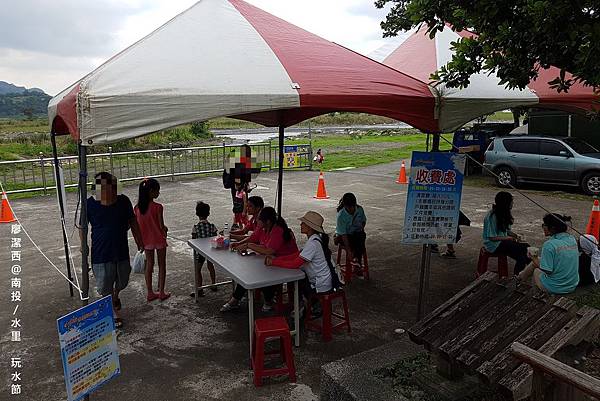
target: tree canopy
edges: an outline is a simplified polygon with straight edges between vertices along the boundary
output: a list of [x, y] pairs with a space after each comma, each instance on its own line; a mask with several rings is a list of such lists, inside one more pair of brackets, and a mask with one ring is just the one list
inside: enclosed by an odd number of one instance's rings
[[470, 30], [478, 34], [473, 38], [465, 38], [453, 43], [455, 54], [452, 60], [432, 77], [444, 82], [451, 87], [467, 87], [470, 75], [480, 72], [495, 72], [506, 87], [523, 89], [531, 80], [537, 78], [539, 69], [554, 66], [560, 69], [560, 74], [549, 84], [559, 92], [567, 91], [572, 84], [579, 81], [598, 90], [600, 86], [600, 0], [481, 0], [475, 1], [453, 0], [377, 0], [375, 4], [379, 9], [392, 2], [391, 10], [381, 24], [385, 37], [394, 36], [399, 32], [410, 29], [423, 23], [427, 25], [429, 34], [433, 38], [448, 22], [455, 31]]

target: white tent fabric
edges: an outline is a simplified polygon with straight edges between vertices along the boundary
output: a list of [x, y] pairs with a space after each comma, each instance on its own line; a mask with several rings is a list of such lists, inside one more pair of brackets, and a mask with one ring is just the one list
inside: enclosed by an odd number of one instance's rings
[[[88, 142], [99, 143], [121, 140], [185, 123], [221, 116], [226, 109], [230, 115], [254, 112], [272, 108], [291, 108], [300, 106], [299, 95], [286, 71], [265, 41], [229, 2], [217, 0], [203, 0], [124, 51], [118, 54], [83, 79], [80, 84], [78, 115], [80, 136]], [[53, 99], [49, 105], [49, 117], [51, 122], [56, 114], [56, 106], [72, 88], [68, 88]]]
[[202, 0], [144, 38], [115, 56], [81, 80], [52, 99], [48, 108], [52, 133], [70, 134], [85, 145], [108, 143], [136, 137], [177, 125], [224, 116], [231, 116], [267, 125], [285, 127], [314, 116], [334, 111], [356, 111], [388, 116], [406, 122], [419, 129], [431, 132], [438, 128], [434, 116], [434, 96], [426, 84], [292, 25], [241, 0]]
[[528, 88], [524, 90], [510, 90], [500, 84], [500, 79], [494, 74], [481, 73], [472, 75], [470, 79], [470, 85], [463, 89], [449, 88], [442, 84], [430, 81], [430, 75], [437, 70], [448, 63], [452, 58], [451, 42], [458, 41], [461, 37], [471, 35], [467, 33], [457, 33], [447, 26], [431, 40], [425, 25], [418, 30], [410, 32], [399, 37], [389, 38], [389, 43], [368, 55], [372, 58], [418, 79], [430, 83], [437, 98], [436, 116], [438, 120], [440, 130], [444, 132], [453, 131], [469, 121], [486, 114], [513, 107], [534, 105], [540, 102], [537, 95]]

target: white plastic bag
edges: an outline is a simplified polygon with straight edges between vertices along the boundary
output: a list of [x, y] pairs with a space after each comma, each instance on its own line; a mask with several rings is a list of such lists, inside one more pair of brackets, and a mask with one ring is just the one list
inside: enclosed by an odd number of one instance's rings
[[133, 262], [132, 268], [134, 273], [143, 274], [145, 273], [145, 266], [146, 260], [145, 253], [142, 249], [142, 251], [137, 251], [134, 257]]

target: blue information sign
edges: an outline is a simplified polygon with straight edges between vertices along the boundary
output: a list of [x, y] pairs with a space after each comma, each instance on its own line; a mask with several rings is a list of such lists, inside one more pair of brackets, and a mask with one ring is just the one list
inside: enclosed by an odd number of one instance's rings
[[411, 164], [402, 243], [409, 244], [450, 244], [455, 242], [457, 233], [465, 163], [465, 155], [449, 152], [413, 152]]
[[120, 368], [112, 308], [112, 296], [107, 296], [95, 302], [59, 318], [57, 322], [67, 393], [67, 400], [72, 401], [81, 400], [84, 396], [89, 394], [120, 373]]

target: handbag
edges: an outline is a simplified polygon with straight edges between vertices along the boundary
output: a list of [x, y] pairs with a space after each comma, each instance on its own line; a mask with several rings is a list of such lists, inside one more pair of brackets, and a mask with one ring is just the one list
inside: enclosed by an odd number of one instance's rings
[[134, 273], [140, 274], [144, 274], [145, 272], [145, 267], [146, 259], [145, 252], [143, 250], [136, 252], [136, 253], [133, 260], [132, 269]]

